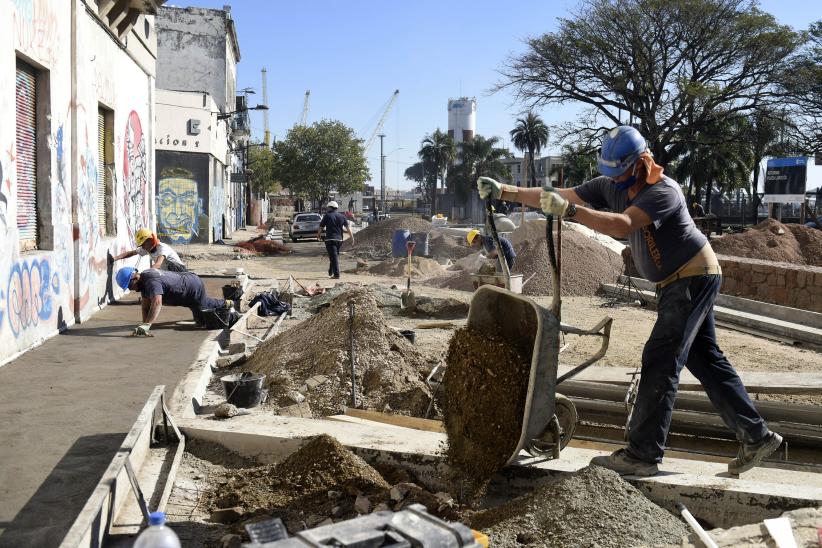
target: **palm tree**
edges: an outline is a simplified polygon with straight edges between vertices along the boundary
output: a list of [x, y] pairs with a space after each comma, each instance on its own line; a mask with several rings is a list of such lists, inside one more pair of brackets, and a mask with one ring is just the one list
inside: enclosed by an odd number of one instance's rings
[[452, 183], [456, 194], [464, 198], [470, 193], [480, 176], [485, 176], [497, 179], [508, 179], [510, 175], [509, 169], [501, 160], [510, 157], [510, 153], [505, 149], [497, 146], [500, 141], [499, 137], [485, 138], [477, 134], [472, 140], [459, 143], [459, 157], [460, 163], [453, 171]]
[[[440, 180], [443, 187], [445, 183], [445, 174], [448, 167], [454, 159], [455, 153], [455, 146], [452, 138], [438, 128], [431, 134], [426, 136], [421, 143], [421, 148], [418, 155], [423, 162], [427, 165], [433, 165], [436, 175]], [[432, 215], [436, 213], [436, 180], [431, 190], [431, 211]]]
[[528, 157], [528, 167], [531, 181], [528, 186], [536, 186], [535, 160], [534, 162], [535, 153], [539, 153], [543, 147], [547, 146], [549, 138], [549, 131], [547, 126], [542, 119], [531, 111], [523, 118], [517, 119], [515, 128], [510, 133], [514, 146], [523, 152], [527, 151]]

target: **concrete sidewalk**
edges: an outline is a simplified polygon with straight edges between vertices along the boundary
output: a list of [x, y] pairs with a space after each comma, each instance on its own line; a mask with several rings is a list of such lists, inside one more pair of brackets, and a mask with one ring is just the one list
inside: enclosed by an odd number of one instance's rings
[[[75, 326], [0, 368], [0, 416], [5, 418], [0, 424], [0, 547], [39, 546], [57, 546], [71, 525], [122, 441], [154, 386], [164, 383], [168, 397], [211, 332], [174, 322], [192, 319], [187, 308], [163, 307], [158, 324], [152, 330], [153, 338], [134, 338], [129, 335], [140, 318], [140, 309], [133, 295], [100, 311], [88, 322]], [[224, 278], [204, 279], [209, 295], [220, 296]]]

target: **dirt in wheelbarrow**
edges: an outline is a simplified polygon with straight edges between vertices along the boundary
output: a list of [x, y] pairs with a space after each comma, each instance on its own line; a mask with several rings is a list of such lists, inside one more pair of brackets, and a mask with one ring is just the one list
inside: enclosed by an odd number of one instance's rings
[[443, 420], [448, 438], [445, 455], [456, 475], [455, 480], [466, 481], [471, 489], [478, 493], [484, 488], [492, 474], [504, 466], [516, 448], [519, 441], [528, 383], [530, 358], [526, 359], [513, 345], [497, 337], [490, 337], [468, 328], [462, 328], [455, 332], [450, 342], [446, 358], [447, 366], [443, 381]]

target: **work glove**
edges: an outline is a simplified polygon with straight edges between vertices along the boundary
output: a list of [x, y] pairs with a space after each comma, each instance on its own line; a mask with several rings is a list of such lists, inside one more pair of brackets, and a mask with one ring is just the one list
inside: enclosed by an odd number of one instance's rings
[[540, 195], [540, 205], [543, 212], [547, 215], [551, 215], [555, 217], [560, 218], [564, 215], [570, 203], [564, 198], [551, 186], [545, 186]]
[[492, 178], [481, 176], [477, 182], [477, 189], [480, 198], [484, 200], [489, 198], [495, 200], [500, 199], [503, 189], [503, 185]]
[[137, 326], [134, 330], [134, 335], [142, 336], [146, 336], [148, 335], [151, 328], [151, 324], [147, 323], [145, 323]]

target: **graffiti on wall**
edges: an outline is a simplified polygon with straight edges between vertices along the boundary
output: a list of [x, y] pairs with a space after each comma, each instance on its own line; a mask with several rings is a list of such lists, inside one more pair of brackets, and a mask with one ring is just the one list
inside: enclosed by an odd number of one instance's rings
[[209, 192], [208, 182], [209, 178], [209, 161], [206, 155], [165, 151], [157, 151], [156, 157], [157, 173], [157, 189], [156, 193], [157, 207], [157, 233], [161, 240], [175, 244], [187, 244], [193, 241], [208, 241], [210, 226], [208, 218]]
[[146, 142], [139, 116], [135, 111], [131, 111], [126, 124], [123, 151], [123, 204], [129, 236], [132, 239], [138, 229], [149, 225], [148, 188], [146, 149]]
[[[0, 230], [5, 232], [7, 228], [7, 223], [8, 201], [4, 192], [5, 182], [3, 178], [3, 169], [2, 162], [0, 162]], [[9, 190], [11, 184], [9, 179], [8, 184]]]
[[35, 259], [30, 261], [23, 261], [13, 264], [10, 270], [7, 284], [4, 292], [0, 290], [0, 301], [4, 309], [0, 307], [0, 323], [5, 315], [8, 321], [8, 325], [15, 337], [19, 336], [25, 329], [36, 326], [42, 321], [50, 320], [54, 312], [55, 297], [60, 294], [61, 287], [60, 280], [57, 273], [52, 271], [50, 264], [47, 259]]
[[55, 66], [59, 50], [58, 35], [58, 22], [56, 14], [50, 10], [50, 0], [12, 0], [14, 7], [14, 29], [17, 47], [18, 49], [50, 66]]
[[223, 186], [220, 184], [211, 187], [211, 205], [210, 209], [211, 213], [210, 217], [214, 240], [219, 240], [223, 238], [222, 217], [223, 212], [226, 210], [225, 195]]
[[[55, 225], [69, 226], [71, 222], [69, 195], [67, 184], [67, 173], [66, 158], [64, 152], [64, 125], [60, 124], [54, 138], [56, 153], [56, 161], [57, 185], [54, 193], [55, 201]], [[57, 269], [62, 275], [63, 281], [68, 285], [70, 278], [70, 270], [71, 266], [70, 255], [71, 245], [70, 232], [66, 229], [55, 230], [55, 257], [57, 264]]]

